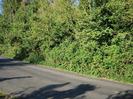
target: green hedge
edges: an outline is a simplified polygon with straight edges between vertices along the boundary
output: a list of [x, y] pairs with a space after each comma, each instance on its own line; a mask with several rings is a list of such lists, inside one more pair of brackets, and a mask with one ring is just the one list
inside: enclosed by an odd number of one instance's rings
[[[4, 14], [0, 16], [0, 55], [22, 60], [26, 60], [32, 63], [41, 63], [69, 70], [88, 75], [92, 75], [94, 76], [101, 77], [133, 83], [133, 36], [133, 0], [105, 0], [105, 2], [101, 2], [96, 0], [86, 0], [86, 2], [82, 2], [85, 0], [81, 0], [79, 5], [74, 5], [71, 1], [61, 0], [55, 0], [55, 2], [51, 3], [46, 0], [34, 0], [34, 1], [25, 6], [18, 3], [15, 5], [19, 4], [17, 7], [11, 3], [4, 2]], [[5, 10], [8, 9], [14, 9], [15, 12], [12, 15], [12, 12]]]

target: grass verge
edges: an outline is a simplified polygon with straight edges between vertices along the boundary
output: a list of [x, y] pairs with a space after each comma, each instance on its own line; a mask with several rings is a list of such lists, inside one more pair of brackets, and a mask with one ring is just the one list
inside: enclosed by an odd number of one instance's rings
[[4, 93], [0, 92], [0, 99], [5, 99], [6, 95]]
[[39, 66], [43, 68], [44, 67], [45, 68], [46, 67], [47, 68], [54, 69], [58, 71], [64, 71], [62, 72], [73, 73], [71, 74], [75, 73], [74, 74], [88, 78], [95, 79], [103, 80], [112, 81], [117, 83], [128, 84], [133, 85], [133, 83], [132, 82], [120, 79], [110, 78], [104, 77], [100, 77], [96, 75], [92, 75], [85, 72], [79, 72], [72, 70], [71, 70], [67, 68], [61, 67], [63, 66], [53, 65], [55, 66], [51, 65], [42, 63], [38, 65], [38, 64], [35, 65]]

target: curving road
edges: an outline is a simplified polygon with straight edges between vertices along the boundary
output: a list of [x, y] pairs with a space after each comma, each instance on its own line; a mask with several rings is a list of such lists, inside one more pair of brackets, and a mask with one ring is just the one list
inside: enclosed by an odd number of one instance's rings
[[58, 70], [52, 69], [46, 67], [44, 68], [37, 66], [25, 63], [20, 61], [16, 61], [12, 59], [8, 59], [0, 57], [0, 90], [15, 96], [19, 97], [19, 99], [133, 99], [133, 85], [123, 84], [110, 81], [94, 79], [83, 77], [73, 73], [66, 72], [62, 72]]

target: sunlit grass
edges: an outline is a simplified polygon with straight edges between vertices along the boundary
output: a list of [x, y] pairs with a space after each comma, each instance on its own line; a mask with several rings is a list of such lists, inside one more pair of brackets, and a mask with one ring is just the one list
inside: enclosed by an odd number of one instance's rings
[[0, 93], [0, 99], [5, 99], [6, 95], [1, 92]]

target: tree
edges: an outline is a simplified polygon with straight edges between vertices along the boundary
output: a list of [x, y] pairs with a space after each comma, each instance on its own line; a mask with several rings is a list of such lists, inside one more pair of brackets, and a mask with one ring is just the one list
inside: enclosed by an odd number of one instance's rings
[[[33, 63], [42, 63], [54, 66], [58, 66], [66, 69], [82, 73], [87, 74], [103, 77], [117, 79], [125, 81], [133, 82], [133, 77], [132, 73], [133, 69], [133, 56], [133, 21], [133, 0], [77, 0], [16, 0], [3, 0], [3, 13], [0, 17], [0, 53], [1, 55], [23, 60], [27, 60]], [[78, 2], [77, 6], [74, 2]]]

